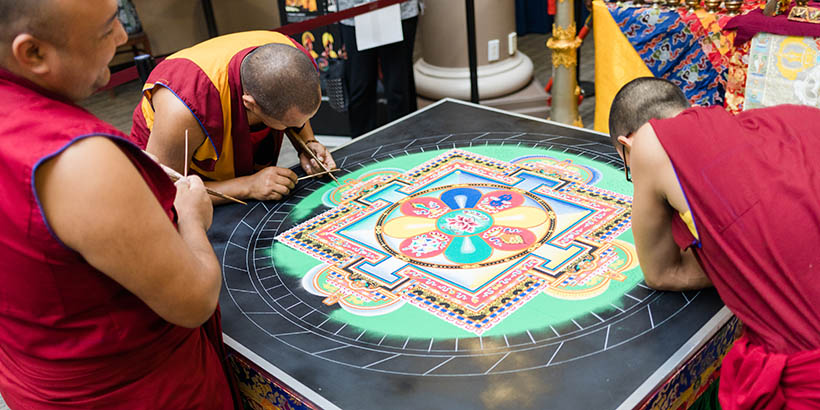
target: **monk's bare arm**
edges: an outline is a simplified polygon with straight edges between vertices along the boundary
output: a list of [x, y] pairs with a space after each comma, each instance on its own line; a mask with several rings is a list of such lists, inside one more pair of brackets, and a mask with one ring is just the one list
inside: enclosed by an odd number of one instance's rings
[[671, 220], [676, 209], [671, 206], [668, 199], [670, 190], [680, 189], [670, 161], [650, 125], [646, 125], [636, 132], [629, 158], [633, 176], [634, 190], [633, 215], [633, 233], [640, 263], [647, 284], [651, 287], [662, 290], [681, 290], [698, 289], [711, 286], [711, 282], [702, 270], [691, 250], [682, 251], [674, 240], [671, 228]]
[[[157, 156], [160, 162], [173, 168], [183, 174], [185, 168], [189, 165], [194, 155], [194, 150], [203, 143], [210, 144], [199, 123], [187, 107], [174, 94], [164, 87], [158, 87], [151, 99], [155, 111], [153, 128], [145, 150]], [[286, 196], [295, 185], [296, 176], [291, 170], [277, 167], [268, 167], [254, 174], [226, 180], [204, 182], [208, 187], [233, 197], [244, 199], [279, 200]], [[215, 205], [229, 202], [221, 198], [210, 197]], [[185, 157], [185, 133], [188, 129], [188, 158]]]
[[[156, 156], [160, 163], [164, 164], [183, 174], [193, 156], [194, 150], [206, 141], [206, 137], [198, 121], [186, 106], [169, 90], [163, 87], [157, 87], [152, 97], [152, 104], [154, 108], [154, 122], [147, 145], [146, 150]], [[185, 157], [185, 139], [186, 129], [188, 134], [188, 158]]]
[[216, 306], [221, 283], [220, 267], [204, 232], [211, 223], [212, 208], [202, 186], [181, 186], [175, 202], [179, 213], [179, 232], [173, 225], [137, 170], [123, 152], [110, 140], [92, 137], [75, 143], [59, 155], [40, 166], [36, 172], [36, 187], [47, 221], [57, 236], [69, 247], [81, 254], [87, 262], [136, 295], [165, 320], [181, 326], [197, 327], [211, 316]]

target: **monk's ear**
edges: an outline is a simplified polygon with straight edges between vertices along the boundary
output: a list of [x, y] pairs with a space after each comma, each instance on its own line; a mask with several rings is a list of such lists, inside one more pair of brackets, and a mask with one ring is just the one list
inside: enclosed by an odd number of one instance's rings
[[631, 133], [627, 136], [619, 136], [617, 137], [617, 141], [630, 149], [632, 148], [632, 144], [634, 136], [634, 133]]
[[16, 36], [12, 42], [11, 47], [11, 57], [21, 69], [32, 73], [39, 76], [47, 75], [51, 71], [50, 62], [52, 61], [51, 54], [55, 53], [56, 49], [51, 45], [27, 33], [23, 33]]
[[242, 99], [244, 107], [249, 111], [254, 112], [258, 111], [258, 106], [255, 100], [251, 95], [247, 94], [243, 94]]

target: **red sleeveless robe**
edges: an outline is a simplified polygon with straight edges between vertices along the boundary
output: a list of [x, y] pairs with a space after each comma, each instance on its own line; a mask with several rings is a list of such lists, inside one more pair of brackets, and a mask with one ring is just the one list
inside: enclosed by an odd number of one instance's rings
[[722, 367], [719, 398], [724, 409], [814, 409], [820, 408], [820, 282], [815, 275], [820, 268], [820, 110], [803, 106], [778, 106], [731, 115], [722, 108], [693, 108], [672, 119], [649, 121], [673, 165], [692, 213], [699, 240], [698, 242], [677, 217], [673, 222], [673, 235], [681, 248], [692, 246], [701, 266], [712, 281], [725, 304], [744, 324], [745, 333], [725, 357]]
[[205, 327], [189, 329], [170, 324], [157, 315], [138, 298], [114, 281], [88, 264], [79, 254], [65, 246], [53, 233], [43, 215], [34, 186], [34, 173], [41, 162], [57, 155], [74, 142], [89, 136], [106, 136], [117, 144], [141, 174], [170, 219], [176, 218], [173, 206], [175, 187], [159, 167], [115, 129], [84, 110], [0, 68], [0, 170], [0, 220], [0, 258], [3, 262], [0, 279], [0, 392], [10, 407], [24, 409], [81, 408], [177, 409], [188, 408], [233, 409], [231, 394], [217, 349], [221, 349], [219, 342], [210, 340]]

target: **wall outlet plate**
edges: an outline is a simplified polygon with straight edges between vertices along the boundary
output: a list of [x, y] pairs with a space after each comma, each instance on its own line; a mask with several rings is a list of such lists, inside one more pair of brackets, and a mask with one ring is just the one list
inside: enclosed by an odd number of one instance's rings
[[510, 55], [514, 55], [517, 50], [517, 34], [516, 32], [512, 32], [508, 34], [508, 54]]
[[499, 60], [500, 56], [500, 42], [498, 39], [488, 40], [488, 61], [492, 62], [493, 61]]

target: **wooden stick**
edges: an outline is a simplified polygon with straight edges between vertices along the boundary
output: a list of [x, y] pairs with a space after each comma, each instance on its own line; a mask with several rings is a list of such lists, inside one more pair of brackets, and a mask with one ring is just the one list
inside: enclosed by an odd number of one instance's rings
[[337, 168], [335, 168], [328, 171], [324, 171], [312, 174], [311, 174], [297, 178], [297, 181], [299, 181], [316, 177], [328, 174], [334, 172], [341, 170]]
[[[235, 202], [240, 204], [247, 205], [247, 203], [231, 196], [222, 193], [211, 189], [206, 187], [206, 192], [211, 195], [227, 200]], [[171, 180], [175, 182], [181, 178], [185, 178], [186, 177], [175, 170], [163, 164], [158, 163], [167, 174]]]
[[303, 152], [308, 153], [319, 165], [337, 184], [341, 185], [338, 180], [325, 165], [309, 147], [304, 142], [296, 133], [292, 128], [286, 128], [285, 133], [291, 142], [297, 149], [301, 148]]
[[184, 160], [183, 165], [184, 163], [184, 169], [183, 176], [187, 178], [188, 166], [189, 159], [188, 152], [188, 130], [186, 127], [185, 132], [185, 147]]

